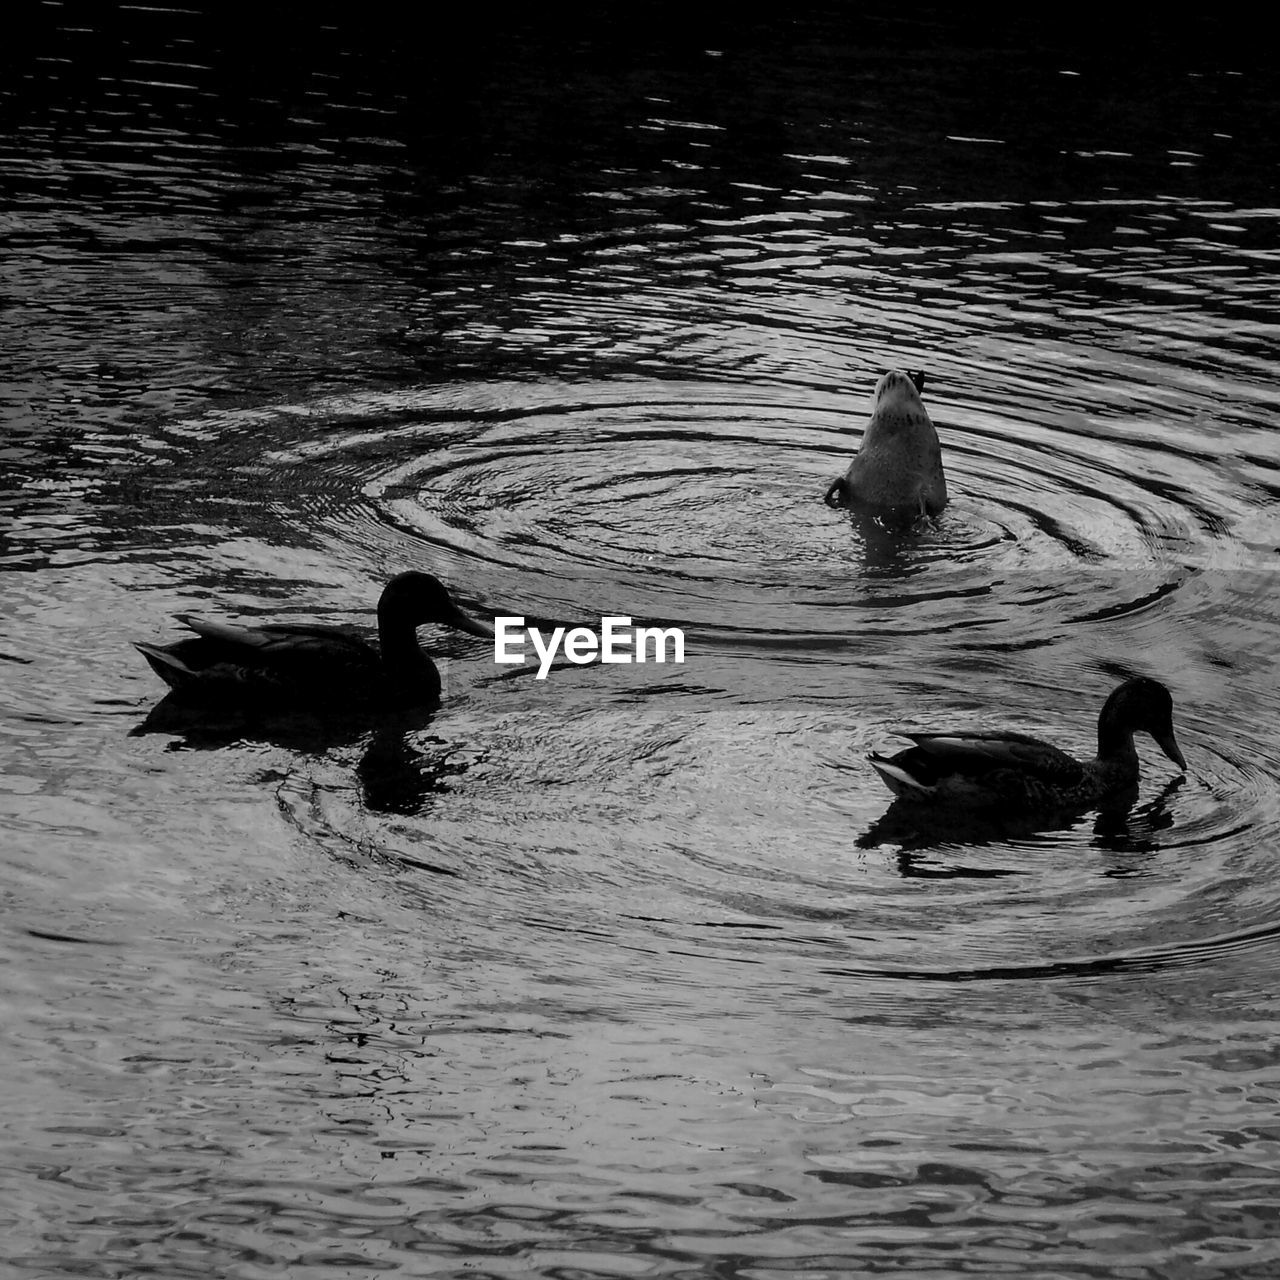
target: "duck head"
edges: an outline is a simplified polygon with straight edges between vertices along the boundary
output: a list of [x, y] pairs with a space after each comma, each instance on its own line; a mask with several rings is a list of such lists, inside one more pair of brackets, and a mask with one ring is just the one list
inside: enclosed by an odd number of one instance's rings
[[408, 625], [415, 628], [427, 624], [443, 624], [477, 637], [494, 638], [494, 627], [469, 616], [455, 603], [443, 583], [433, 575], [418, 571], [408, 571], [393, 577], [384, 590], [378, 604], [379, 629]]
[[1098, 730], [1099, 755], [1104, 756], [1124, 747], [1126, 741], [1131, 744], [1133, 734], [1140, 731], [1149, 734], [1166, 756], [1182, 770], [1186, 770], [1186, 762], [1175, 738], [1172, 721], [1172, 698], [1167, 688], [1158, 681], [1147, 678], [1137, 678], [1124, 682], [1108, 698], [1100, 714]]

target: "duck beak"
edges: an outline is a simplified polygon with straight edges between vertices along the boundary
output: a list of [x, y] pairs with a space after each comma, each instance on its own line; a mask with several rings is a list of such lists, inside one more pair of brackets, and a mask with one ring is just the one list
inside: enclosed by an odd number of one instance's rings
[[442, 621], [447, 625], [467, 634], [481, 638], [493, 639], [495, 635], [494, 628], [489, 624], [469, 616], [455, 605], [450, 615]]
[[1165, 755], [1172, 761], [1185, 773], [1187, 767], [1185, 760], [1177, 743], [1172, 728], [1165, 733], [1159, 734], [1152, 733], [1152, 737]]

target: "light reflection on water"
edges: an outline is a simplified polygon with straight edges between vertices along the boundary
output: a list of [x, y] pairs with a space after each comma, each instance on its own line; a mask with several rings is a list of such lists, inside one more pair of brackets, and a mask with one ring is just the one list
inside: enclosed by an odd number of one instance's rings
[[[391, 89], [339, 129], [324, 98], [248, 149], [225, 118], [171, 150], [147, 124], [111, 145], [80, 124], [53, 141], [35, 105], [3, 155], [20, 194], [5, 228], [14, 303], [0, 318], [16, 372], [4, 389], [0, 785], [7, 906], [3, 1227], [15, 1273], [253, 1275], [350, 1267], [604, 1274], [990, 1268], [1020, 1274], [1259, 1274], [1274, 1270], [1276, 879], [1276, 396], [1270, 385], [1276, 214], [1258, 187], [1257, 82], [1220, 71], [1143, 90], [1183, 113], [1101, 125], [1050, 58], [1017, 64], [1044, 98], [1029, 120], [980, 121], [965, 58], [1002, 83], [1004, 55], [925, 56], [921, 33], [894, 50], [929, 92], [903, 97], [854, 41], [842, 56], [861, 86], [854, 120], [816, 47], [770, 53], [763, 97], [703, 98], [708, 54], [633, 104], [618, 87], [594, 91], [621, 114], [558, 120], [580, 144], [568, 170], [514, 110], [567, 102], [520, 63], [484, 120], [518, 146], [464, 139], [432, 158]], [[446, 706], [432, 718], [143, 723], [160, 690], [126, 641], [162, 635], [178, 609], [365, 623], [384, 579], [408, 565], [434, 568], [471, 608], [575, 623], [618, 612], [687, 629], [685, 667], [499, 669], [477, 641], [431, 635], [446, 660]], [[1180, 781], [1151, 749], [1134, 809], [1058, 825], [936, 826], [896, 814], [861, 758], [901, 726], [1010, 724], [1087, 753], [1101, 699], [1131, 671], [1165, 679], [1190, 772]], [[891, 538], [820, 501], [857, 442], [876, 374], [923, 366], [954, 499], [937, 527]]]

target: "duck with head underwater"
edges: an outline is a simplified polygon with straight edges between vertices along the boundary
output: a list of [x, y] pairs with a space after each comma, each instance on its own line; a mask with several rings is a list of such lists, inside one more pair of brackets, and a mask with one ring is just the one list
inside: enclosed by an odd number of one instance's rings
[[1027, 735], [1006, 732], [900, 733], [916, 744], [890, 757], [872, 752], [867, 758], [896, 797], [903, 801], [968, 806], [1005, 806], [1021, 810], [1078, 811], [1094, 807], [1137, 786], [1139, 765], [1133, 734], [1146, 731], [1172, 762], [1185, 772], [1186, 764], [1173, 732], [1171, 695], [1166, 687], [1154, 679], [1138, 678], [1124, 682], [1109, 695], [1098, 718], [1097, 757], [1081, 762], [1048, 743]]
[[926, 375], [892, 370], [880, 377], [873, 398], [872, 413], [858, 449], [845, 474], [830, 485], [824, 497], [829, 505], [853, 506], [869, 515], [895, 522], [939, 515], [948, 499], [938, 435], [921, 398]]
[[165, 646], [134, 642], [154, 671], [175, 691], [187, 697], [273, 705], [288, 704], [322, 709], [327, 706], [380, 701], [437, 701], [442, 685], [437, 667], [417, 642], [416, 628], [429, 623], [445, 624], [475, 636], [493, 638], [493, 627], [468, 616], [455, 604], [445, 586], [431, 574], [411, 570], [393, 577], [383, 591], [377, 607], [379, 642], [376, 646], [339, 628], [290, 624], [243, 627], [184, 614], [175, 615], [195, 635]]

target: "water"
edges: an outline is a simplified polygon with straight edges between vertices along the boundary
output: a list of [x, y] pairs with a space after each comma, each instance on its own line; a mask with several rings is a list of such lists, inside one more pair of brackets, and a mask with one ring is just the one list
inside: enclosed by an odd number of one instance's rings
[[[0, 774], [4, 893], [0, 1234], [13, 1276], [412, 1274], [1270, 1276], [1276, 1270], [1279, 1065], [1273, 1027], [1280, 947], [1277, 549], [1275, 79], [1261, 55], [1206, 17], [1175, 36], [1106, 40], [1027, 23], [979, 33], [945, 20], [817, 13], [723, 32], [613, 18], [488, 29], [431, 48], [321, 23], [246, 43], [199, 11], [139, 10], [78, 22], [51, 6], [4, 89], [4, 310]], [[423, 632], [445, 666], [446, 704], [435, 716], [156, 723], [158, 683], [127, 642], [174, 635], [173, 611], [367, 623], [382, 582], [406, 566], [437, 571], [472, 611], [582, 624], [613, 612], [686, 630], [684, 666], [497, 667], [483, 641]], [[1154, 674], [1172, 688], [1185, 778], [1146, 742], [1134, 809], [1060, 824], [933, 824], [899, 815], [862, 757], [911, 725], [1010, 725], [1087, 753], [1102, 698], [1128, 674]], [[820, 501], [855, 447], [879, 371], [925, 368], [953, 500], [936, 528], [891, 537]]]

